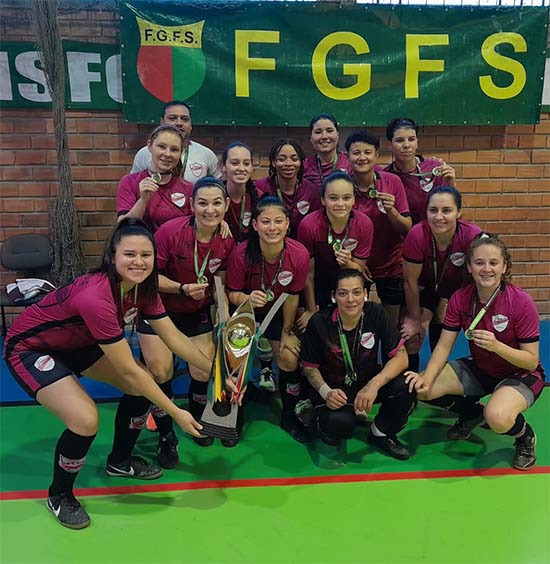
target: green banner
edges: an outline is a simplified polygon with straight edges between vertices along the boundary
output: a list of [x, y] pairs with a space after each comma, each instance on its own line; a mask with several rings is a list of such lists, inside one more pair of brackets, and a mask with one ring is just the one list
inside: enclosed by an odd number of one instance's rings
[[384, 125], [396, 115], [409, 115], [424, 124], [534, 124], [540, 117], [548, 18], [547, 8], [414, 7], [410, 6], [343, 5], [327, 3], [238, 2], [189, 4], [168, 2], [156, 3], [137, 1], [120, 2], [123, 85], [127, 94], [124, 106], [125, 119], [134, 122], [158, 121], [163, 103], [172, 99], [184, 99], [192, 106], [194, 123], [225, 125], [305, 125], [318, 112], [333, 112], [343, 125]]
[[[122, 103], [122, 90], [119, 45], [94, 44], [71, 41], [63, 41], [66, 82], [66, 107], [72, 109], [81, 109], [120, 110]], [[46, 107], [52, 103], [46, 84], [46, 79], [41, 66], [40, 57], [35, 45], [30, 42], [2, 42], [0, 49], [0, 105], [5, 108]]]

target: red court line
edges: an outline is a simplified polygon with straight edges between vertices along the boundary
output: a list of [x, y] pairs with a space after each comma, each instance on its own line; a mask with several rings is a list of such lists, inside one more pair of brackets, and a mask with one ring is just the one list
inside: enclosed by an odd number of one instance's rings
[[[220, 488], [284, 486], [344, 483], [408, 480], [473, 477], [486, 477], [516, 475], [550, 474], [550, 466], [538, 466], [527, 472], [518, 471], [512, 468], [502, 468], [422, 471], [340, 475], [336, 476], [316, 476], [272, 478], [212, 480], [163, 484], [155, 484], [82, 488], [75, 489], [75, 495], [80, 496], [93, 496], [164, 492]], [[47, 490], [31, 490], [26, 491], [0, 492], [0, 501], [47, 498]]]

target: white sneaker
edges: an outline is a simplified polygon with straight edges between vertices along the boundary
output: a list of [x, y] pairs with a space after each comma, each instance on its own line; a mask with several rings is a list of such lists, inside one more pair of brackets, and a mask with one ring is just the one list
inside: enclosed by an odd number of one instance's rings
[[272, 368], [268, 367], [264, 367], [259, 374], [259, 385], [260, 389], [264, 390], [264, 391], [272, 393], [276, 391], [275, 381], [274, 383]]

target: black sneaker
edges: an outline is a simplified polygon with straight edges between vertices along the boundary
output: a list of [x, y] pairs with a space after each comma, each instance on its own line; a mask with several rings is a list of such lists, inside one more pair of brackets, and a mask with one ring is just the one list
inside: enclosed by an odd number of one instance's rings
[[47, 498], [47, 506], [61, 525], [73, 529], [81, 529], [87, 527], [90, 523], [90, 517], [75, 497], [72, 492], [63, 494], [51, 496]]
[[302, 443], [306, 443], [310, 442], [311, 437], [310, 433], [304, 425], [293, 412], [289, 413], [282, 411], [280, 426], [284, 430], [296, 441]]
[[157, 460], [161, 467], [167, 469], [173, 469], [179, 462], [179, 458], [177, 448], [178, 440], [173, 431], [167, 434], [167, 435], [160, 437], [158, 445]]
[[259, 376], [259, 388], [267, 392], [272, 393], [276, 391], [275, 383], [273, 377], [273, 372], [271, 367], [265, 367], [260, 370]]
[[390, 456], [399, 460], [405, 460], [409, 459], [411, 455], [407, 448], [398, 440], [396, 436], [392, 436], [388, 435], [384, 436], [376, 436], [370, 433], [368, 438], [369, 442]]
[[235, 447], [239, 442], [240, 441], [240, 437], [236, 438], [226, 439], [221, 439], [221, 442], [224, 447], [229, 448]]
[[447, 432], [448, 439], [453, 440], [466, 440], [470, 438], [472, 433], [473, 429], [484, 421], [484, 416], [482, 412], [480, 415], [472, 419], [468, 419], [461, 417], [458, 418], [455, 423], [451, 426]]
[[147, 461], [140, 457], [136, 456], [131, 456], [128, 460], [121, 463], [113, 464], [107, 461], [106, 469], [106, 473], [110, 476], [130, 477], [138, 479], [149, 480], [155, 479], [163, 475], [163, 470], [155, 464], [148, 464]]
[[209, 436], [205, 436], [203, 437], [192, 437], [193, 440], [198, 446], [205, 447], [211, 446], [214, 442], [214, 438]]
[[327, 445], [332, 446], [337, 446], [339, 445], [341, 441], [326, 433], [319, 429], [318, 434], [320, 440]]
[[536, 446], [536, 436], [534, 432], [530, 433], [526, 433], [521, 437], [516, 438], [514, 443], [516, 450], [513, 462], [513, 468], [520, 470], [527, 470], [531, 468], [535, 465], [536, 461], [535, 444]]

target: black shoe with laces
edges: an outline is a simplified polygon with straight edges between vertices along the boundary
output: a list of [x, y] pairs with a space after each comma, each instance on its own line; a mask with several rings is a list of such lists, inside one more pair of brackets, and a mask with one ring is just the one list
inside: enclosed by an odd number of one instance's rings
[[536, 461], [535, 444], [536, 446], [536, 436], [533, 430], [530, 432], [526, 432], [523, 436], [516, 438], [514, 443], [516, 450], [513, 462], [513, 468], [520, 470], [527, 470], [531, 468], [535, 465]]
[[280, 426], [284, 430], [296, 441], [302, 443], [308, 443], [312, 439], [309, 431], [293, 412], [282, 412]]
[[211, 446], [214, 442], [214, 438], [209, 436], [205, 436], [203, 437], [192, 437], [193, 440], [198, 446], [205, 447]]
[[129, 477], [138, 479], [149, 480], [155, 479], [163, 475], [163, 470], [155, 464], [148, 464], [147, 461], [140, 457], [136, 456], [131, 456], [129, 459], [120, 463], [111, 463], [108, 458], [106, 466], [106, 473], [110, 476]]
[[90, 523], [90, 517], [75, 497], [72, 492], [50, 496], [47, 500], [47, 507], [53, 514], [59, 523], [64, 526], [73, 529], [81, 529], [87, 527]]
[[398, 440], [396, 436], [392, 436], [388, 435], [384, 436], [374, 436], [371, 431], [368, 437], [369, 442], [390, 456], [399, 460], [406, 460], [410, 458], [410, 453], [406, 447]]
[[236, 437], [238, 438], [225, 439], [221, 439], [221, 442], [224, 447], [229, 448], [235, 447], [239, 442], [240, 441], [240, 437]]
[[470, 419], [459, 417], [455, 423], [450, 427], [447, 433], [448, 439], [453, 440], [466, 440], [470, 438], [472, 433], [473, 429], [484, 421], [484, 416], [482, 412], [480, 415], [474, 418]]
[[167, 434], [167, 435], [160, 437], [158, 446], [157, 457], [157, 461], [162, 468], [171, 469], [175, 467], [179, 462], [179, 458], [177, 448], [178, 440], [173, 431]]

